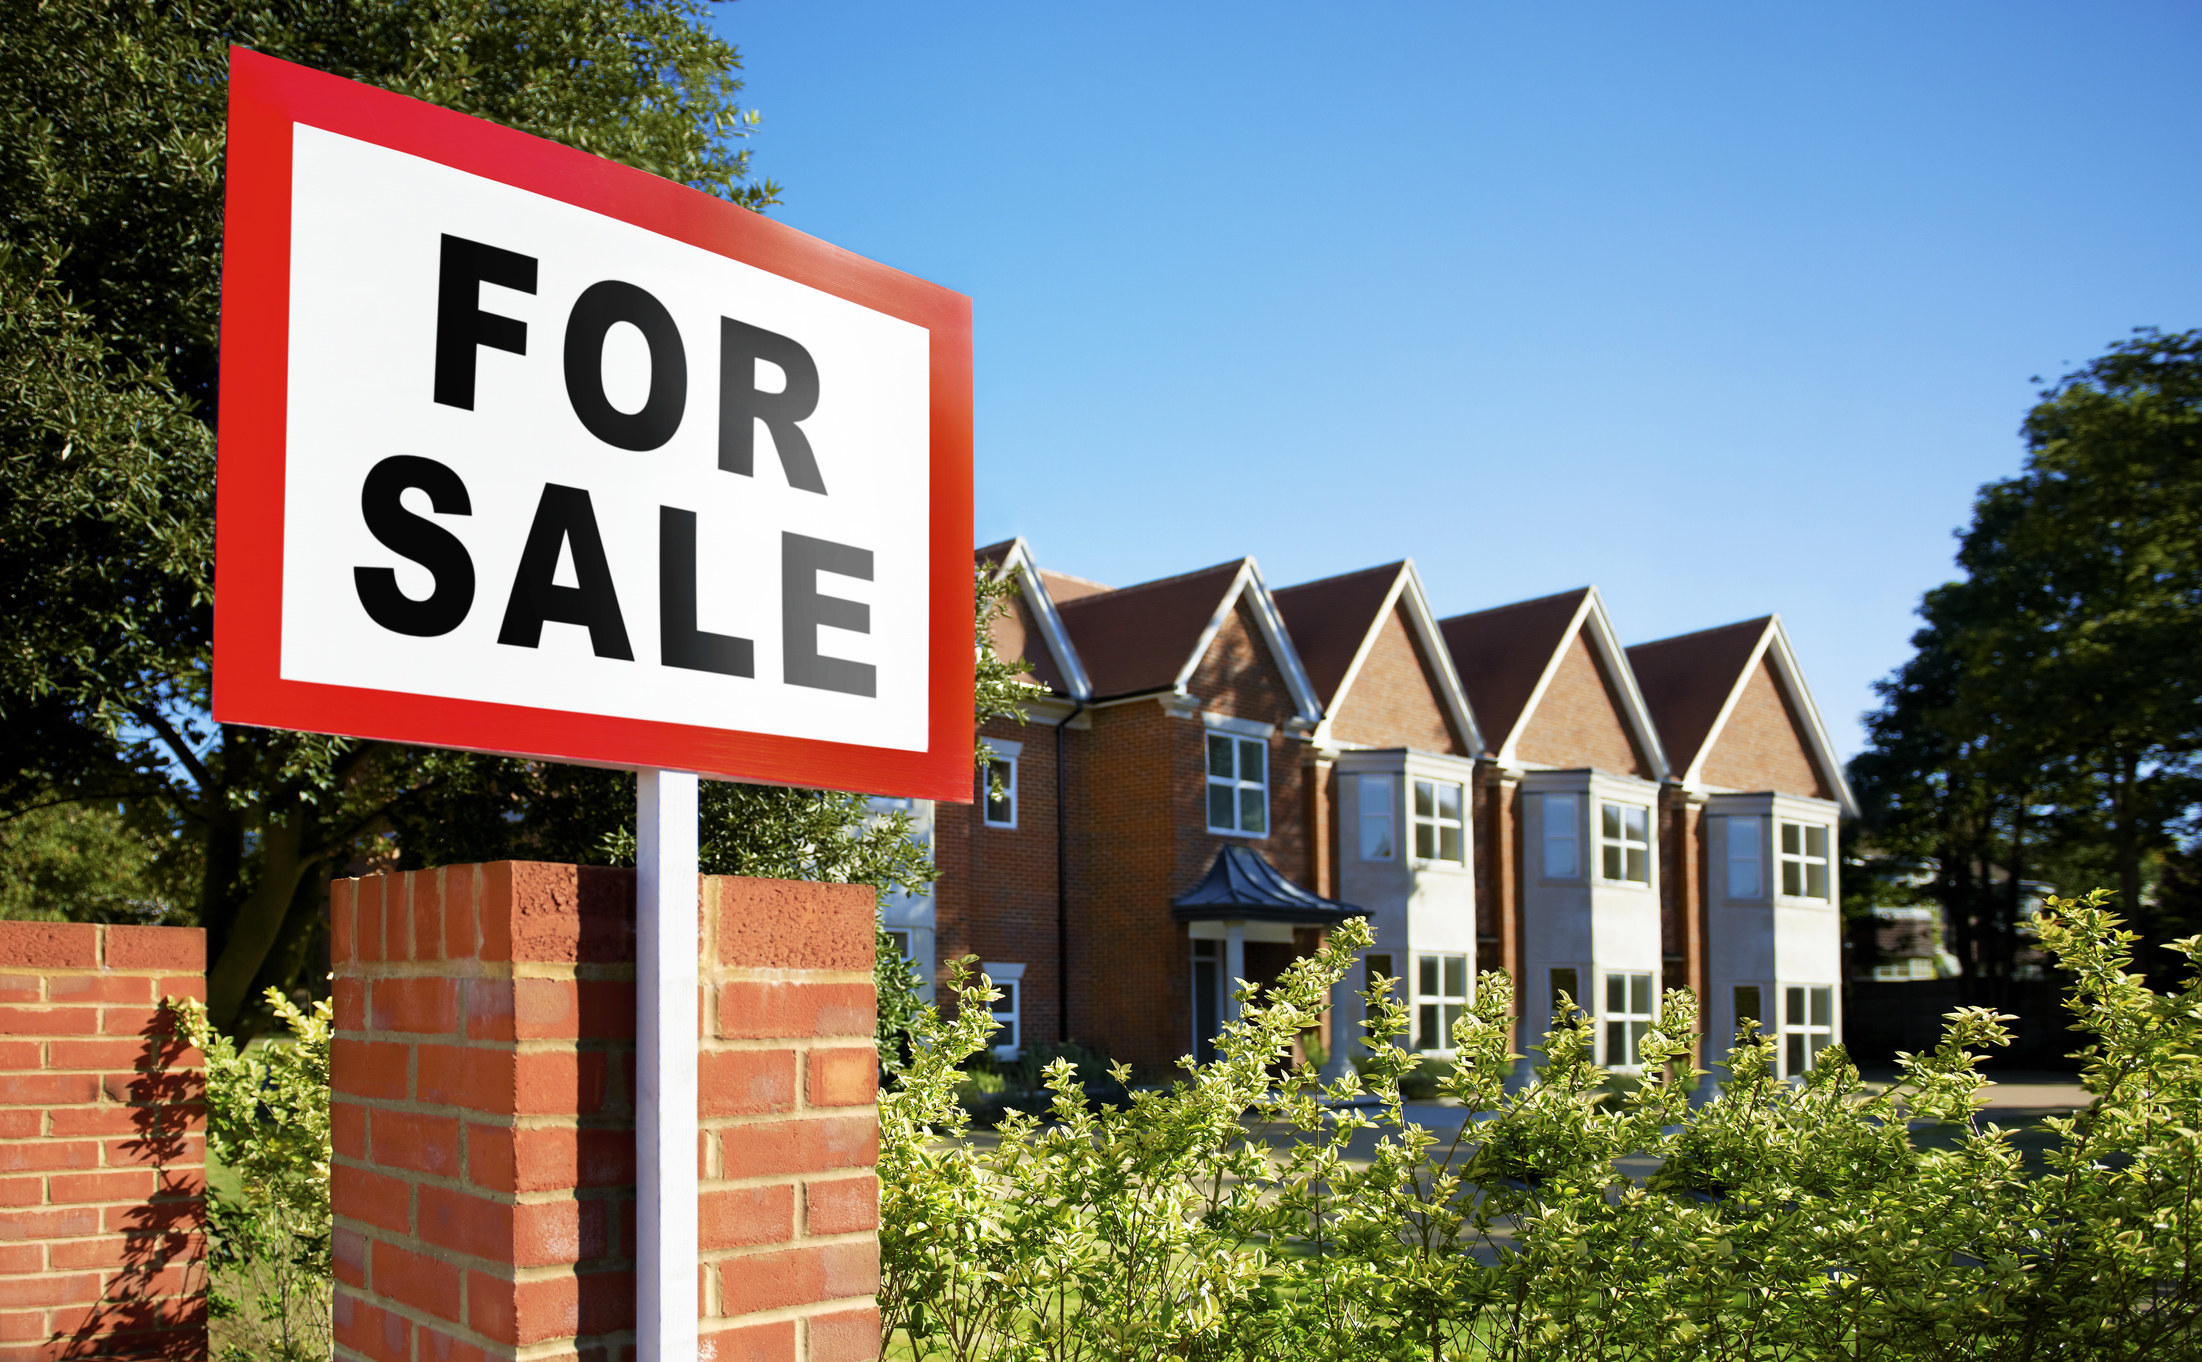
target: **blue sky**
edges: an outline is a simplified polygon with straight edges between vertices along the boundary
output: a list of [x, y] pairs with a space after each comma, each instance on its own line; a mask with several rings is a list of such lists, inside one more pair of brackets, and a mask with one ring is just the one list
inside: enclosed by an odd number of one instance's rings
[[2018, 469], [2017, 426], [2036, 389], [2138, 326], [2202, 327], [2202, 104], [2194, 100], [2202, 5], [2163, 3], [1712, 4], [890, 3], [885, 0], [739, 0], [717, 22], [744, 53], [758, 170], [786, 186], [781, 221], [973, 296], [976, 322], [977, 532], [981, 542], [1023, 533], [1050, 567], [1122, 585], [1252, 553], [1276, 587], [1411, 555], [1442, 615], [1596, 582], [1628, 643], [1780, 611], [1840, 747], [1855, 750], [1872, 683], [1905, 658], [1919, 593], [1945, 578], [1976, 487]]

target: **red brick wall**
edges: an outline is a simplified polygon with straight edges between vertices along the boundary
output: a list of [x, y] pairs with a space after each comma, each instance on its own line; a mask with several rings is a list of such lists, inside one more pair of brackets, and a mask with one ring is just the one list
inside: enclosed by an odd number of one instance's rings
[[1431, 752], [1470, 756], [1465, 739], [1456, 730], [1440, 698], [1441, 685], [1408, 621], [1406, 607], [1401, 603], [1384, 619], [1359, 672], [1332, 717], [1331, 732], [1340, 742], [1377, 747], [1409, 747]]
[[1812, 759], [1799, 717], [1779, 686], [1769, 664], [1762, 657], [1706, 757], [1701, 773], [1706, 784], [1741, 791], [1773, 791], [1832, 800], [1832, 790]]
[[[337, 882], [331, 897], [338, 1033], [332, 1053], [338, 1357], [352, 1359], [631, 1357], [634, 1293], [633, 872], [502, 862]], [[703, 882], [699, 1171], [705, 1356], [833, 1362], [876, 1357], [877, 1216], [872, 896], [867, 888], [711, 877]]]
[[1019, 1004], [1026, 1043], [1051, 1043], [1058, 1038], [1056, 807], [1055, 730], [1052, 725], [992, 720], [982, 727], [983, 736], [1019, 742], [1017, 827], [986, 826], [979, 804], [938, 804], [935, 817], [935, 856], [940, 875], [935, 894], [936, 960], [942, 965], [966, 955], [1027, 965]]
[[204, 997], [204, 933], [196, 929], [0, 922], [0, 1362], [37, 1358], [206, 1357], [205, 1302], [202, 1270], [204, 1167], [203, 1057], [173, 1040], [161, 1000], [164, 996]]
[[1651, 778], [1651, 769], [1625, 722], [1618, 693], [1588, 639], [1587, 625], [1570, 643], [1554, 677], [1528, 720], [1516, 752], [1524, 762], [1566, 769], [1589, 766], [1606, 772]]

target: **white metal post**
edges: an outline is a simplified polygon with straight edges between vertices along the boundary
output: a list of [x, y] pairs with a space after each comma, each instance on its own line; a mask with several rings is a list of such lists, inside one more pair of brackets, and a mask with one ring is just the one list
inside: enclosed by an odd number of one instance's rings
[[637, 1248], [637, 1341], [639, 1362], [694, 1362], [698, 1346], [697, 1077], [698, 989], [698, 776], [646, 768], [637, 772]]

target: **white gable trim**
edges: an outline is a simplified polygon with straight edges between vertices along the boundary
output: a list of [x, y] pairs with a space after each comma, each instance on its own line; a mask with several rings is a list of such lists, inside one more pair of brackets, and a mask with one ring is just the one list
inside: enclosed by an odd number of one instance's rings
[[1519, 766], [1518, 745], [1537, 707], [1541, 704], [1576, 636], [1588, 626], [1592, 645], [1619, 689], [1623, 719], [1637, 740], [1652, 769], [1651, 779], [1664, 782], [1671, 770], [1632, 670], [1604, 609], [1600, 594], [1594, 585], [1586, 590], [1583, 601], [1562, 635], [1496, 759], [1505, 766]]
[[1337, 708], [1351, 690], [1371, 652], [1378, 633], [1403, 597], [1407, 603], [1408, 612], [1425, 657], [1436, 665], [1441, 699], [1474, 758], [1485, 750], [1484, 740], [1458, 676], [1411, 558], [1404, 562], [1342, 679], [1315, 740], [1326, 745], [1330, 740], [1329, 728]]
[[1219, 632], [1244, 594], [1252, 607], [1264, 637], [1285, 679], [1300, 721], [1309, 730], [1321, 723], [1323, 709], [1303, 665], [1285, 630], [1283, 620], [1253, 558], [1249, 557], [1241, 561], [1240, 568], [1174, 681], [1174, 690], [1184, 693]]
[[1857, 801], [1787, 637], [1785, 629], [1778, 614], [1771, 617], [1747, 664], [1739, 673], [1698, 754], [1682, 780], [1694, 789], [1703, 785], [1702, 769], [1762, 659], [1771, 663], [1777, 682], [1784, 688], [1802, 720], [1811, 755], [1834, 790], [1841, 817], [1855, 819], [1860, 815]]
[[1016, 573], [1024, 599], [1032, 609], [1044, 638], [1075, 700], [1081, 703], [1091, 700], [1092, 690], [1090, 680], [1060, 618], [1059, 612], [1040, 574], [1035, 558], [1025, 540], [1020, 536], [1013, 540], [998, 570], [998, 577]]

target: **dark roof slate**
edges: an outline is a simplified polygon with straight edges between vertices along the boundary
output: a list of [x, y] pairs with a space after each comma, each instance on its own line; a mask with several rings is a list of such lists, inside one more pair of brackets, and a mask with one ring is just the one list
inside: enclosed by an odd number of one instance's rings
[[1273, 596], [1319, 701], [1327, 711], [1336, 705], [1346, 674], [1371, 632], [1381, 624], [1381, 609], [1406, 565], [1403, 561], [1276, 590]]
[[1688, 772], [1705, 746], [1722, 707], [1740, 680], [1773, 617], [1767, 616], [1633, 646], [1625, 652], [1674, 771]]
[[1486, 744], [1494, 751], [1502, 750], [1522, 718], [1530, 698], [1554, 655], [1569, 642], [1568, 627], [1591, 588], [1585, 587], [1549, 596], [1447, 618], [1438, 623], [1468, 700], [1482, 730]]
[[1062, 622], [1087, 670], [1096, 701], [1173, 688], [1246, 560], [1240, 559], [1182, 575], [1115, 590], [1104, 590], [1067, 600], [1055, 593]]
[[1235, 843], [1222, 846], [1205, 877], [1195, 887], [1173, 900], [1173, 918], [1181, 922], [1222, 918], [1238, 920], [1336, 926], [1362, 912], [1356, 907], [1318, 895], [1287, 878], [1251, 847]]

